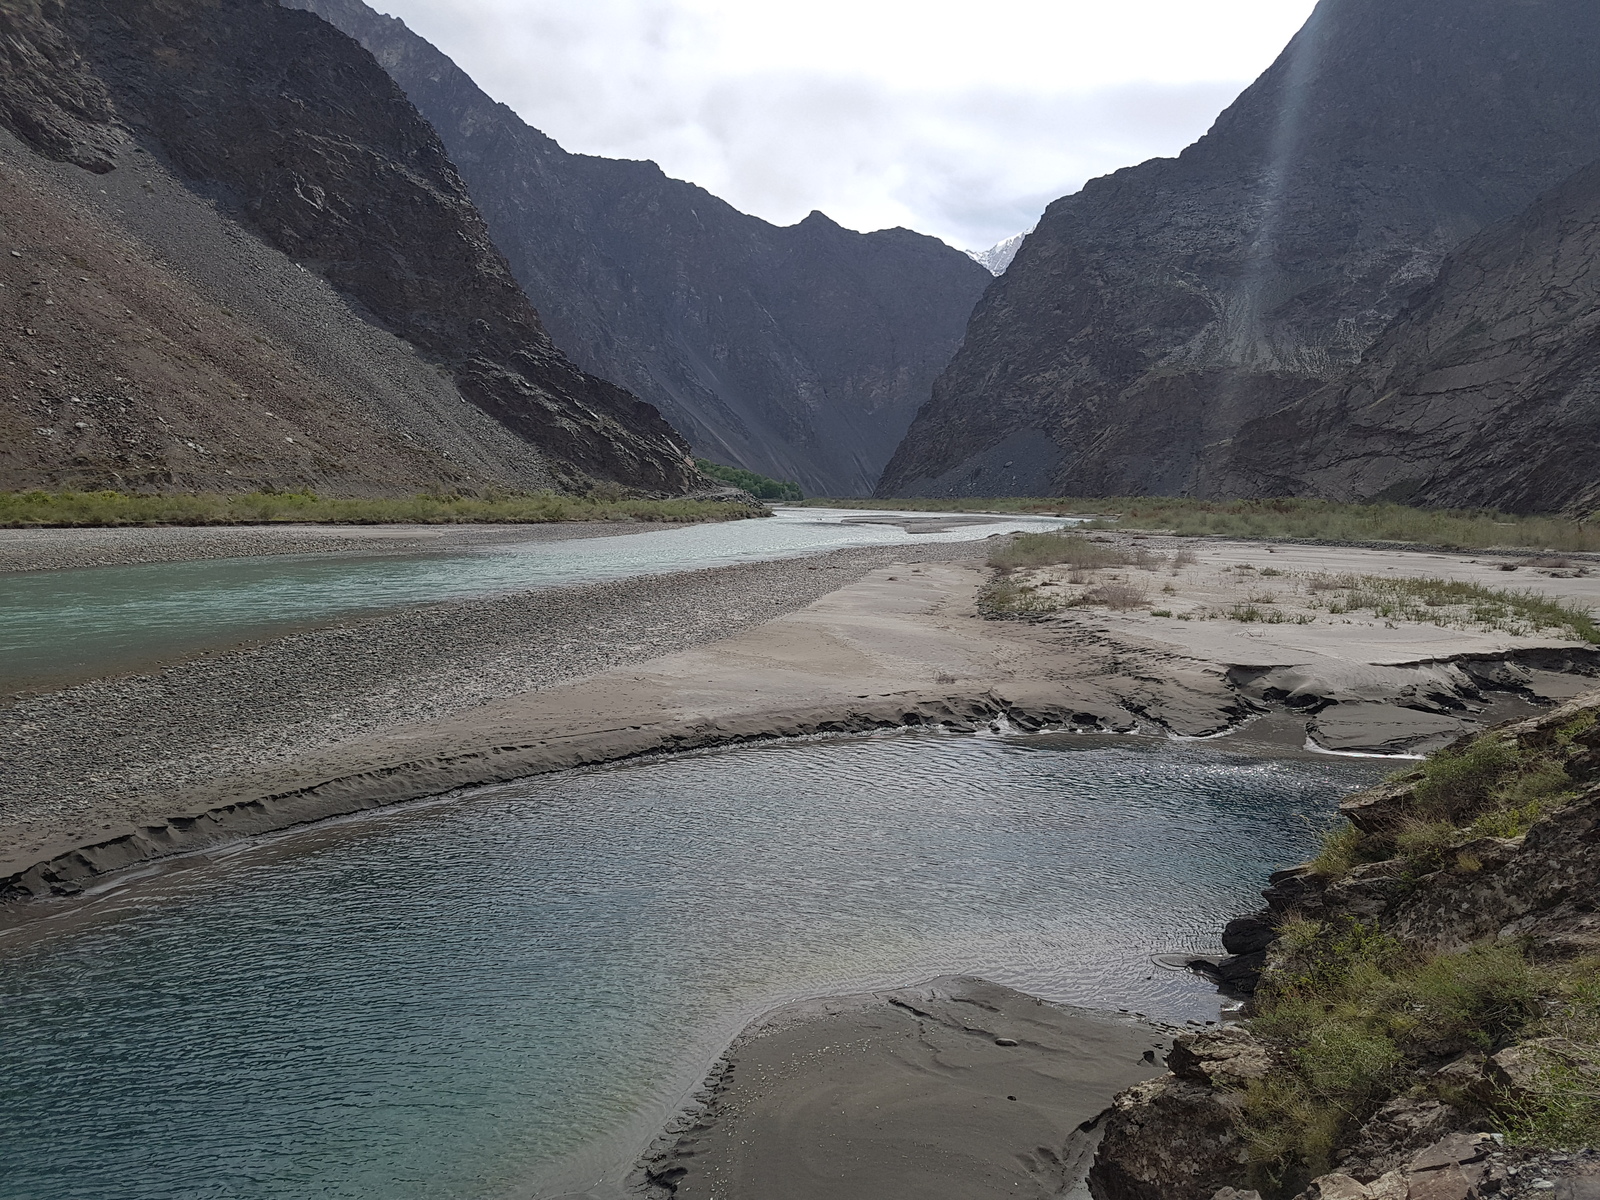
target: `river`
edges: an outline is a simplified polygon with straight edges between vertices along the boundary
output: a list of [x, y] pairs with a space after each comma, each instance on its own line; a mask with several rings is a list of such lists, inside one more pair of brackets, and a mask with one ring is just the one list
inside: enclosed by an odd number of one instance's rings
[[0, 934], [1, 1196], [34, 1200], [325, 1197], [391, 1200], [616, 1195], [620, 1173], [744, 1021], [791, 998], [914, 983], [945, 972], [979, 974], [1055, 1000], [1136, 1010], [1174, 1021], [1215, 1018], [1219, 999], [1200, 979], [1155, 965], [1154, 954], [1214, 948], [1222, 921], [1259, 903], [1253, 893], [1270, 870], [1303, 857], [1338, 795], [1372, 781], [1383, 765], [1357, 760], [1266, 757], [1240, 743], [923, 731], [774, 743], [541, 777], [338, 822], [168, 864], [149, 878], [113, 882], [70, 914]]
[[0, 576], [0, 692], [56, 686], [84, 678], [131, 670], [357, 616], [413, 605], [548, 587], [800, 556], [856, 546], [977, 540], [1002, 533], [1060, 528], [1070, 520], [982, 515], [937, 532], [913, 532], [888, 522], [897, 516], [928, 521], [930, 515], [808, 508], [778, 508], [773, 517], [574, 540], [513, 542], [467, 551], [416, 554], [321, 553], [86, 568]]

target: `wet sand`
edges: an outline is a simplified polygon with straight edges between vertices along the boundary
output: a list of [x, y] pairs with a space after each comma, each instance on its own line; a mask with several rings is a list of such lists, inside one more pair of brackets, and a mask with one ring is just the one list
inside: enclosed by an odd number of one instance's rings
[[636, 1180], [650, 1196], [697, 1200], [982, 1200], [1004, 1197], [1044, 1200], [1068, 1194], [1086, 1174], [1099, 1135], [1094, 1125], [1117, 1091], [1161, 1073], [1174, 1031], [1125, 1017], [1057, 1006], [980, 979], [943, 978], [915, 988], [794, 1004], [768, 1015], [744, 1031], [710, 1075], [705, 1104], [684, 1115], [642, 1159]]

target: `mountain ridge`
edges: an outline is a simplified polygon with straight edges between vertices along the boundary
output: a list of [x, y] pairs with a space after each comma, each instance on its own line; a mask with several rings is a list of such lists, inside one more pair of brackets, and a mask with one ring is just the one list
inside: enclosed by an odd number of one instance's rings
[[704, 455], [776, 478], [796, 479], [812, 494], [862, 494], [869, 491], [938, 373], [954, 351], [975, 301], [992, 280], [987, 271], [939, 240], [907, 230], [850, 232], [817, 211], [792, 226], [776, 226], [738, 210], [698, 186], [670, 178], [655, 163], [570, 153], [481, 90], [452, 60], [396, 19], [378, 14], [358, 0], [285, 0], [288, 5], [314, 12], [363, 43], [437, 129], [500, 247], [559, 345], [586, 369], [615, 380], [656, 404]]
[[[8, 1], [0, 14], [6, 70], [0, 78], [0, 122], [44, 161], [68, 162], [118, 185], [76, 194], [81, 211], [128, 235], [136, 195], [114, 200], [130, 169], [146, 173], [141, 191], [158, 196], [171, 184], [169, 231], [153, 211], [141, 237], [154, 259], [185, 256], [186, 223], [219, 215], [244, 238], [225, 233], [211, 244], [248, 271], [264, 265], [255, 249], [263, 244], [294, 265], [273, 258], [263, 269], [301, 271], [325, 280], [340, 297], [322, 311], [333, 321], [354, 318], [401, 340], [388, 354], [410, 392], [377, 440], [424, 443], [442, 420], [452, 439], [475, 441], [483, 485], [587, 488], [598, 482], [672, 494], [704, 485], [680, 440], [654, 409], [604, 380], [583, 374], [556, 350], [489, 236], [436, 135], [366, 52], [319, 20], [263, 0]], [[23, 469], [60, 481], [133, 480], [152, 487], [247, 475], [213, 461], [177, 462], [150, 361], [140, 406], [92, 354], [70, 363], [76, 387], [111, 397], [119, 418], [138, 410], [142, 427], [121, 430], [89, 450], [75, 434], [35, 434]], [[237, 466], [266, 462], [257, 477], [281, 467], [285, 483], [322, 479], [332, 486], [380, 490], [398, 483], [380, 474], [354, 481], [338, 460], [364, 452], [341, 437], [323, 439], [314, 461], [289, 461], [283, 448], [317, 432], [305, 428], [272, 443], [257, 437], [231, 451]], [[321, 375], [324, 392], [363, 399], [316, 345], [329, 335], [316, 321], [289, 317], [275, 331], [290, 338], [280, 349]], [[227, 379], [227, 363], [215, 363], [211, 394], [185, 416], [210, 426], [212, 441], [228, 441], [229, 418], [248, 412], [247, 426], [266, 421]], [[69, 365], [38, 366], [10, 358], [11, 406], [74, 403], [49, 379]], [[19, 288], [18, 303], [58, 330], [56, 345], [70, 352], [82, 309], [28, 297]], [[199, 290], [214, 304], [240, 290], [214, 274]], [[466, 401], [492, 423], [439, 412]], [[181, 285], [192, 287], [208, 266], [190, 263]], [[109, 264], [87, 263], [79, 269], [91, 285]], [[473, 479], [466, 470], [445, 470], [434, 482]], [[413, 487], [422, 461], [400, 475]], [[431, 461], [455, 456], [442, 444]], [[67, 426], [93, 432], [96, 421]]]
[[1138, 494], [1207, 495], [1206, 449], [1227, 442], [1248, 423], [1308, 395], [1354, 368], [1392, 320], [1430, 286], [1447, 254], [1487, 226], [1521, 211], [1542, 192], [1600, 155], [1600, 11], [1571, 0], [1530, 0], [1513, 13], [1490, 0], [1445, 5], [1436, 0], [1324, 0], [1278, 60], [1183, 154], [1123, 169], [1055, 202], [975, 311], [963, 343], [880, 480], [879, 495]]

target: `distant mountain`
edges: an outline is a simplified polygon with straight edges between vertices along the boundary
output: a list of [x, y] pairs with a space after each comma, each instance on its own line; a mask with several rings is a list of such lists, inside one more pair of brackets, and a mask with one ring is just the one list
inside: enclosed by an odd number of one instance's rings
[[[1536, 197], [1600, 156], [1600, 6], [1580, 0], [1324, 0], [1276, 63], [1183, 155], [1116, 172], [1053, 204], [975, 311], [962, 345], [882, 477], [880, 495], [1088, 494], [1228, 494], [1231, 488], [1271, 486], [1229, 447], [1246, 427], [1341, 380], [1368, 356], [1394, 320], [1426, 296], [1447, 256], [1481, 231], [1526, 209]], [[1307, 486], [1332, 478], [1278, 446], [1270, 460]], [[1535, 492], [1508, 477], [1483, 498], [1506, 503]], [[1286, 420], [1275, 427], [1280, 440], [1311, 436]], [[1427, 484], [1416, 496], [1467, 494]], [[1446, 390], [1436, 400], [1449, 407], [1465, 395]]]
[[318, 19], [262, 0], [5, 0], [0, 12], [0, 216], [7, 244], [0, 255], [0, 304], [12, 328], [0, 369], [0, 487], [307, 488], [361, 494], [463, 486], [587, 488], [598, 482], [675, 494], [704, 484], [681, 441], [650, 405], [575, 367], [557, 351], [499, 253], [434, 131], [365, 51]]
[[705, 457], [801, 484], [807, 494], [866, 494], [958, 344], [974, 304], [992, 279], [986, 270], [938, 240], [902, 229], [856, 234], [815, 212], [795, 226], [778, 227], [738, 211], [696, 186], [666, 177], [655, 164], [571, 154], [483, 93], [450, 59], [395, 19], [379, 15], [358, 0], [285, 0], [321, 15], [369, 49], [438, 131], [498, 244], [556, 342], [585, 369], [626, 386], [658, 407]]
[[1023, 232], [1005, 239], [984, 251], [965, 250], [967, 255], [994, 275], [1001, 275], [1009, 266], [1026, 237], [1028, 232]]

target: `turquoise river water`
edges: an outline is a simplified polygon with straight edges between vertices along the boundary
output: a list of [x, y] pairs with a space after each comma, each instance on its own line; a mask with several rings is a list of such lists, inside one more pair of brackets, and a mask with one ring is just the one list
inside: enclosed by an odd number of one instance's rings
[[942, 973], [977, 973], [1063, 1002], [1132, 1009], [1176, 1021], [1215, 1017], [1218, 999], [1201, 980], [1155, 965], [1152, 955], [1214, 948], [1222, 921], [1253, 906], [1265, 874], [1302, 856], [1338, 794], [1370, 782], [1382, 766], [1358, 760], [1257, 757], [1235, 742], [1174, 743], [1132, 739], [907, 732], [762, 745], [547, 776], [331, 824], [176, 863], [152, 877], [115, 885], [58, 916], [0, 933], [0, 1197], [34, 1200], [185, 1200], [212, 1197], [422, 1200], [614, 1195], [627, 1164], [745, 1020], [791, 998], [914, 983]]
[[1051, 529], [1071, 522], [1053, 518], [992, 517], [943, 532], [915, 534], [881, 521], [892, 513], [790, 508], [765, 518], [570, 541], [513, 543], [450, 553], [385, 555], [321, 554], [220, 559], [8, 575], [0, 584], [0, 691], [55, 683], [130, 669], [352, 616], [408, 605], [487, 596], [540, 587], [631, 577], [798, 556], [855, 546], [974, 540], [1012, 531]]

